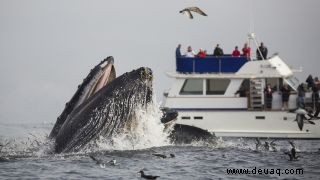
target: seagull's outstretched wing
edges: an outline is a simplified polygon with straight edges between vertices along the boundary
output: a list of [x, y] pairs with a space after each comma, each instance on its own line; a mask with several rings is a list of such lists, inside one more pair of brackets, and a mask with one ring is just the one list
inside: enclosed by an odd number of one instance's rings
[[288, 141], [292, 148], [295, 148], [295, 145], [293, 141]]
[[189, 10], [197, 13], [204, 16], [207, 16], [207, 14], [203, 12], [200, 8], [196, 7], [192, 7], [188, 8]]
[[193, 15], [192, 14], [188, 8], [186, 8], [178, 12], [185, 14], [191, 19], [193, 19]]
[[304, 123], [305, 116], [302, 114], [297, 114], [296, 118], [299, 129], [302, 131]]
[[98, 159], [92, 155], [89, 156], [89, 157], [98, 164], [102, 164], [102, 161], [99, 159]]

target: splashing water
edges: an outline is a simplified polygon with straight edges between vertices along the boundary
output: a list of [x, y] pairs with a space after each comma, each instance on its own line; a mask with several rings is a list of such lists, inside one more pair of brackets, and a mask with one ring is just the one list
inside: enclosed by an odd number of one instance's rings
[[169, 132], [164, 131], [165, 127], [160, 121], [162, 114], [160, 110], [160, 104], [156, 103], [155, 97], [154, 100], [145, 107], [140, 107], [136, 109], [131, 122], [135, 125], [131, 129], [131, 130], [124, 133], [118, 134], [117, 136], [113, 137], [111, 142], [103, 137], [100, 137], [96, 143], [98, 150], [126, 150], [147, 149], [145, 148], [164, 146], [171, 145], [169, 138]]

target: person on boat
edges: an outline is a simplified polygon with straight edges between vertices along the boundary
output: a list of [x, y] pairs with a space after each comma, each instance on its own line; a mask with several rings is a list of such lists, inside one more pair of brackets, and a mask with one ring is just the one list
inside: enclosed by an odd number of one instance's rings
[[251, 48], [247, 45], [249, 44], [245, 43], [243, 49], [242, 47], [243, 56], [244, 56], [248, 58], [250, 58], [251, 52]]
[[305, 85], [306, 84], [302, 83], [298, 86], [297, 90], [298, 94], [297, 102], [297, 106], [301, 108], [305, 108], [305, 91], [306, 93], [305, 89]]
[[320, 82], [317, 76], [316, 78], [315, 76], [314, 81], [314, 87], [312, 87], [313, 92], [312, 96], [313, 98], [313, 102], [315, 106], [316, 110], [315, 115], [314, 113], [314, 117], [318, 117], [319, 113], [320, 113], [320, 109], [319, 94], [320, 86]]
[[315, 77], [313, 80], [312, 75], [309, 75], [306, 81], [308, 84], [308, 88], [311, 89], [313, 93], [312, 92], [312, 96], [313, 104], [316, 104], [319, 100], [319, 96], [320, 82], [318, 78], [319, 77]]
[[263, 60], [267, 59], [268, 50], [266, 46], [265, 47], [263, 42], [262, 41], [259, 47], [256, 51], [257, 56], [257, 60]]
[[206, 52], [202, 49], [200, 47], [199, 53], [198, 51], [197, 57], [204, 58], [206, 57]]
[[308, 85], [308, 89], [311, 89], [312, 91], [312, 104], [315, 110], [314, 116], [317, 117], [319, 115], [320, 109], [319, 95], [320, 83], [318, 78], [316, 77], [313, 79], [312, 75], [309, 75], [306, 80], [306, 81]]
[[247, 93], [248, 93], [247, 89], [245, 87], [241, 86], [238, 91], [235, 92], [235, 95], [239, 94], [240, 97], [247, 97]]
[[318, 90], [320, 90], [320, 81], [317, 76], [316, 78], [315, 76], [314, 82], [317, 89]]
[[238, 51], [238, 46], [235, 46], [235, 48], [233, 52], [232, 51], [232, 56], [237, 57], [239, 57], [241, 55], [239, 49]]
[[309, 91], [311, 89], [315, 86], [315, 84], [314, 80], [311, 74], [307, 77], [306, 81], [308, 86]]
[[178, 44], [177, 48], [176, 49], [176, 53], [175, 51], [176, 55], [176, 59], [177, 58], [181, 57], [181, 44]]
[[192, 58], [195, 57], [195, 53], [192, 49], [191, 46], [188, 46], [187, 51], [185, 54], [185, 58], [186, 57]]
[[282, 88], [281, 87], [282, 99], [282, 110], [287, 110], [288, 108], [288, 103], [290, 94], [290, 90], [287, 84], [284, 84]]
[[223, 49], [219, 47], [219, 44], [217, 44], [214, 50], [213, 55], [216, 56], [220, 56], [224, 55], [223, 50]]
[[269, 83], [265, 89], [264, 88], [265, 100], [265, 104], [267, 109], [271, 109], [272, 107], [272, 97], [273, 91], [270, 84]]

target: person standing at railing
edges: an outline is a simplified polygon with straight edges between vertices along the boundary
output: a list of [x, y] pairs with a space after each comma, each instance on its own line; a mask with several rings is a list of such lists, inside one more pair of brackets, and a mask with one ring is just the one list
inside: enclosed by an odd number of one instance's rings
[[272, 107], [273, 91], [270, 84], [269, 83], [265, 89], [264, 88], [265, 102], [266, 108], [270, 110]]
[[206, 52], [202, 49], [200, 47], [199, 53], [198, 51], [197, 57], [201, 58], [205, 58], [206, 56]]
[[178, 44], [177, 48], [176, 49], [176, 58], [182, 57], [181, 56], [181, 44]]
[[233, 52], [232, 51], [232, 56], [237, 57], [241, 56], [240, 55], [240, 51], [238, 50], [238, 46], [235, 46], [235, 48]]
[[305, 92], [306, 92], [305, 88], [305, 84], [303, 83], [302, 83], [298, 86], [297, 91], [298, 93], [297, 106], [301, 108], [305, 108]]
[[195, 53], [192, 49], [191, 46], [188, 46], [187, 51], [185, 54], [185, 57], [190, 57], [191, 58], [195, 57]]
[[250, 58], [251, 54], [251, 48], [247, 45], [249, 44], [245, 43], [243, 49], [242, 47], [243, 56], [244, 56], [248, 58]]
[[262, 41], [259, 47], [256, 51], [257, 56], [257, 60], [266, 60], [267, 58], [268, 50], [266, 46], [265, 47], [263, 42]]
[[216, 56], [220, 56], [224, 55], [223, 50], [223, 49], [219, 47], [219, 44], [217, 44], [214, 50], [213, 55]]
[[315, 76], [314, 81], [314, 87], [312, 87], [313, 92], [312, 96], [313, 96], [315, 108], [316, 110], [314, 116], [317, 117], [318, 117], [319, 113], [320, 113], [320, 109], [319, 94], [320, 86], [320, 82], [317, 76], [316, 78]]
[[284, 84], [281, 90], [282, 96], [282, 110], [287, 110], [288, 108], [288, 103], [290, 95], [290, 90], [287, 84]]

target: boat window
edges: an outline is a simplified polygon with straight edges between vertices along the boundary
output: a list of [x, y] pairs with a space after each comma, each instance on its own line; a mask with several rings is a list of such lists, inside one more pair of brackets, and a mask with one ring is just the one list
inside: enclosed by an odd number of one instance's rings
[[269, 84], [270, 84], [274, 91], [279, 91], [280, 87], [279, 89], [279, 85], [282, 83], [280, 81], [283, 79], [275, 78], [267, 78], [266, 81], [266, 87], [268, 83]]
[[230, 83], [230, 79], [207, 79], [206, 94], [209, 95], [221, 95], [225, 94], [225, 92]]
[[186, 79], [182, 88], [180, 92], [181, 95], [202, 95], [203, 93], [203, 80], [201, 79]]

